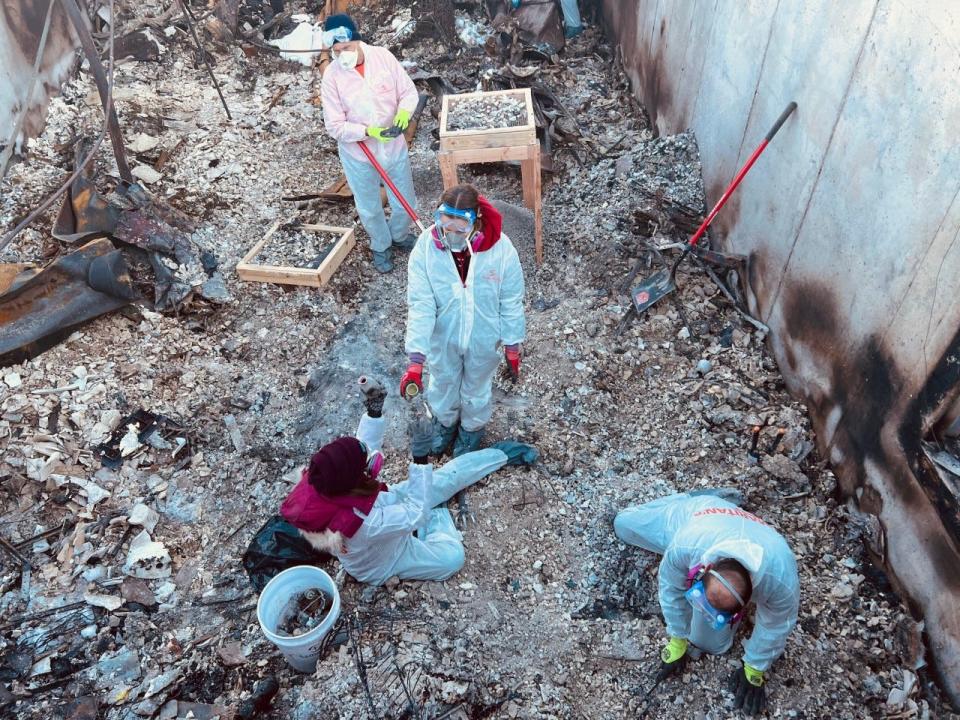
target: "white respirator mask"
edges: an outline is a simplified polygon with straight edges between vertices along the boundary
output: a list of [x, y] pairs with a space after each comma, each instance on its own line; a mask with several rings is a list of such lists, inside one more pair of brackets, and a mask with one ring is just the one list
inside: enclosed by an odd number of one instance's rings
[[358, 51], [331, 52], [333, 59], [337, 61], [341, 67], [348, 70], [353, 69], [357, 66], [359, 55]]

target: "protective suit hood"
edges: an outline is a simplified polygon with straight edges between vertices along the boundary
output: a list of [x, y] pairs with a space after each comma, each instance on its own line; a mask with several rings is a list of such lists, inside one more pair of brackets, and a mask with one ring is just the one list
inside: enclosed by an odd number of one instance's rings
[[754, 576], [759, 572], [762, 566], [764, 554], [764, 548], [759, 544], [743, 539], [727, 539], [716, 543], [704, 552], [702, 562], [709, 565], [720, 559], [729, 558], [737, 561], [742, 565]]

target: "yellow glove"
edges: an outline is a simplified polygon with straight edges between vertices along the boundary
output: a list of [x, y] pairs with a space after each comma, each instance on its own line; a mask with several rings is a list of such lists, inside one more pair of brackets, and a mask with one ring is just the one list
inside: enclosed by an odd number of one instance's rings
[[387, 128], [372, 126], [366, 129], [367, 135], [385, 143], [390, 142], [393, 138], [382, 135]]
[[688, 645], [688, 640], [671, 636], [668, 643], [661, 651], [661, 663], [654, 682], [659, 683], [671, 676], [682, 674], [686, 664], [687, 659], [686, 652]]
[[762, 685], [764, 680], [764, 675], [763, 671], [758, 670], [755, 668], [744, 662], [743, 667], [745, 676], [751, 685], [758, 686]]
[[402, 130], [406, 130], [409, 124], [412, 115], [410, 111], [403, 109], [399, 109], [393, 120], [393, 125], [398, 127]]
[[685, 653], [689, 644], [688, 640], [671, 636], [668, 643], [661, 651], [661, 660], [665, 663], [673, 663], [680, 659]]

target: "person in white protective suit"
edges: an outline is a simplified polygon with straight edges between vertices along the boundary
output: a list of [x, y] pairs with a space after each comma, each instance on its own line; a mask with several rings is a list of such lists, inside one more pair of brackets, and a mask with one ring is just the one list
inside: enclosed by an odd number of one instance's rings
[[370, 237], [375, 269], [383, 273], [393, 270], [391, 247], [412, 248], [416, 238], [410, 231], [410, 219], [398, 198], [387, 187], [387, 193], [392, 212], [388, 224], [381, 201], [381, 178], [358, 144], [362, 142], [369, 149], [400, 192], [413, 208], [417, 206], [406, 140], [402, 134], [391, 136], [389, 128], [406, 129], [417, 106], [418, 93], [407, 72], [387, 49], [368, 45], [360, 41], [355, 24], [348, 15], [331, 15], [324, 23], [323, 46], [331, 49], [332, 61], [324, 71], [321, 88], [324, 123], [328, 132], [338, 143], [338, 152], [362, 225]]
[[735, 706], [750, 714], [763, 711], [766, 705], [764, 675], [784, 650], [786, 639], [798, 620], [799, 584], [796, 560], [785, 539], [761, 519], [708, 490], [669, 496], [620, 511], [614, 521], [615, 535], [624, 542], [663, 555], [659, 568], [659, 599], [670, 639], [662, 652], [658, 681], [683, 670], [689, 644], [711, 654], [722, 654], [731, 648], [737, 624], [752, 603], [756, 608], [754, 632], [744, 643], [743, 667], [733, 673], [729, 686], [735, 697]]
[[377, 479], [384, 460], [381, 451], [386, 422], [382, 416], [383, 397], [367, 397], [367, 412], [362, 416], [355, 437], [339, 437], [314, 454], [300, 481], [281, 506], [281, 514], [318, 550], [337, 556], [345, 570], [358, 581], [379, 585], [391, 577], [420, 580], [444, 580], [455, 574], [465, 563], [463, 539], [446, 507], [437, 507], [460, 491], [505, 465], [532, 464], [539, 454], [533, 447], [509, 441], [461, 456], [435, 470], [427, 461], [433, 439], [433, 427], [425, 419], [414, 425], [411, 449], [415, 461], [410, 464], [408, 479], [388, 486]]
[[520, 376], [521, 344], [525, 338], [524, 277], [517, 250], [502, 230], [502, 216], [472, 185], [462, 184], [444, 191], [435, 215], [435, 224], [421, 233], [410, 256], [408, 268], [408, 313], [405, 347], [410, 363], [400, 383], [400, 395], [408, 398], [413, 390], [423, 391], [422, 376], [424, 363], [428, 363], [430, 371], [427, 398], [436, 420], [435, 454], [444, 453], [456, 436], [453, 452], [454, 457], [479, 448], [484, 428], [492, 414], [492, 385], [502, 349], [508, 372], [515, 381]]

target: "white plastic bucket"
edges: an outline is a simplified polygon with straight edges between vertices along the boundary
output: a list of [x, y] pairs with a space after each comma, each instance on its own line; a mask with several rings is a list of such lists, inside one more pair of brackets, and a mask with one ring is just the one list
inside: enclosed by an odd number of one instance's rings
[[[312, 566], [298, 566], [287, 569], [275, 576], [263, 589], [257, 602], [257, 617], [264, 634], [281, 652], [290, 665], [299, 672], [314, 673], [324, 638], [339, 617], [340, 611], [340, 596], [333, 579], [322, 569]], [[282, 613], [290, 598], [298, 593], [313, 588], [319, 588], [327, 593], [333, 600], [322, 622], [318, 626], [299, 636], [280, 635], [276, 632]]]

